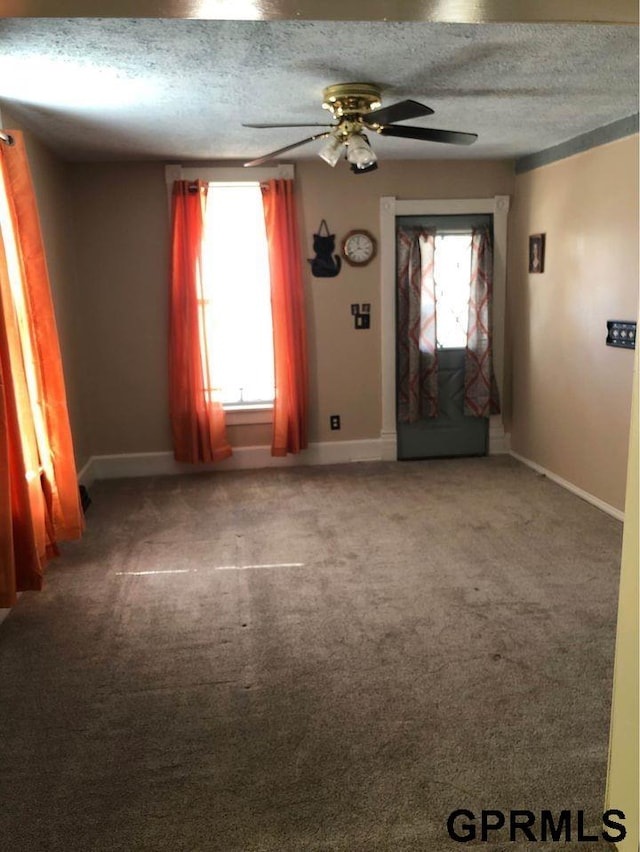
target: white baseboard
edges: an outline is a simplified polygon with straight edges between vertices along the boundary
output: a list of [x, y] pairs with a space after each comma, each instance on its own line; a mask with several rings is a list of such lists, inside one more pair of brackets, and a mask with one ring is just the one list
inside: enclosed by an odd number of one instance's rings
[[554, 482], [618, 520], [624, 522], [624, 512], [614, 507], [597, 497], [585, 491], [567, 480], [564, 479], [551, 471], [511, 450], [509, 454], [516, 459], [539, 473], [543, 474]]
[[[94, 481], [102, 479], [139, 477], [158, 475], [168, 475], [207, 471], [222, 471], [276, 467], [337, 464], [370, 461], [395, 461], [397, 457], [397, 436], [395, 432], [382, 432], [379, 438], [345, 441], [313, 443], [301, 453], [284, 457], [272, 457], [268, 446], [256, 446], [235, 448], [231, 457], [219, 463], [207, 465], [191, 465], [175, 461], [172, 452], [135, 453], [92, 456], [78, 473], [78, 482], [86, 487], [90, 487]], [[490, 438], [490, 455], [509, 453], [509, 436], [502, 431], [492, 431]]]
[[380, 448], [381, 459], [387, 461], [397, 461], [397, 432], [394, 430], [382, 430], [380, 434], [379, 444]]
[[501, 455], [510, 453], [510, 435], [505, 433], [503, 424], [500, 416], [490, 418], [489, 435], [489, 455]]
[[177, 462], [171, 452], [163, 452], [92, 456], [78, 476], [79, 483], [88, 487], [96, 480], [103, 479], [178, 474], [209, 471], [223, 471], [277, 467], [335, 464], [368, 461], [379, 461], [383, 459], [381, 441], [376, 438], [351, 441], [314, 443], [301, 453], [284, 457], [272, 457], [268, 446], [241, 447], [234, 449], [232, 456], [219, 463], [207, 465], [193, 465]]
[[78, 483], [87, 487], [94, 481], [96, 477], [92, 475], [91, 471], [93, 462], [93, 457], [90, 457], [88, 461], [84, 465], [77, 473]]

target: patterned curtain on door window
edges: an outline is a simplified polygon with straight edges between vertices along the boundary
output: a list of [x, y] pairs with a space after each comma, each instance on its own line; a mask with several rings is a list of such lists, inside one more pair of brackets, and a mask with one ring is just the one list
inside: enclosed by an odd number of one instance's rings
[[493, 369], [491, 320], [493, 280], [493, 259], [490, 229], [486, 226], [472, 230], [471, 261], [471, 272], [467, 342], [465, 353], [465, 381], [464, 414], [469, 416], [486, 417], [500, 412], [499, 395]]
[[398, 418], [400, 422], [415, 422], [424, 417], [436, 417], [438, 413], [438, 362], [436, 346], [436, 304], [434, 274], [435, 231], [418, 228], [399, 228], [397, 238], [397, 276], [398, 298], [397, 334], [398, 346]]

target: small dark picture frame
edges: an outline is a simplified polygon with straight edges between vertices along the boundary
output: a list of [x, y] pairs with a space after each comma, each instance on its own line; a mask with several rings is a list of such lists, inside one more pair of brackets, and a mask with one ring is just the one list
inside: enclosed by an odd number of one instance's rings
[[529, 236], [529, 273], [540, 273], [544, 272], [545, 251], [545, 234], [535, 234]]

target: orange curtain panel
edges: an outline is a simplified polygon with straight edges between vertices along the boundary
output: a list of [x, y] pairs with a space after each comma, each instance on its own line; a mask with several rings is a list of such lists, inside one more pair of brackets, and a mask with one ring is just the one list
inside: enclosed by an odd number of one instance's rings
[[270, 180], [262, 186], [262, 192], [269, 253], [274, 350], [275, 382], [275, 394], [273, 416], [273, 435], [271, 452], [273, 456], [284, 456], [288, 453], [297, 453], [308, 446], [308, 368], [302, 267], [293, 180]]
[[202, 243], [208, 186], [206, 182], [175, 181], [173, 189], [172, 204], [172, 238], [169, 322], [169, 376], [170, 416], [175, 459], [179, 461], [192, 463], [221, 461], [233, 453], [227, 440], [224, 409], [221, 404], [213, 399], [214, 389], [209, 375], [208, 360], [201, 347], [206, 347], [206, 339], [203, 332], [204, 314], [204, 297], [202, 283]]
[[58, 552], [57, 542], [80, 538], [83, 525], [58, 339], [36, 203], [22, 133], [11, 131], [14, 145], [0, 144], [0, 408], [0, 606], [13, 606], [17, 591], [41, 589], [46, 561]]

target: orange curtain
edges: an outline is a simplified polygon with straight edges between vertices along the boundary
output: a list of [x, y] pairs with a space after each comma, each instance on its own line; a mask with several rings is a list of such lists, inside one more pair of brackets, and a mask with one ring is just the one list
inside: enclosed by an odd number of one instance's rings
[[273, 433], [271, 455], [284, 456], [288, 453], [297, 453], [307, 447], [308, 395], [308, 378], [306, 332], [302, 270], [293, 180], [272, 180], [262, 186], [262, 191], [269, 255], [274, 345], [275, 395], [273, 414]]
[[45, 565], [49, 558], [58, 553], [57, 542], [80, 538], [83, 526], [58, 339], [36, 203], [22, 133], [11, 130], [15, 145], [0, 144], [0, 173], [3, 197], [2, 236], [0, 240], [0, 606], [13, 606], [17, 591], [41, 589]]
[[206, 339], [204, 335], [204, 297], [202, 285], [202, 242], [208, 186], [206, 182], [175, 181], [173, 189], [172, 208], [172, 239], [169, 350], [170, 415], [175, 459], [182, 462], [216, 462], [229, 457], [233, 452], [226, 438], [225, 416], [223, 406], [214, 400], [206, 353]]

